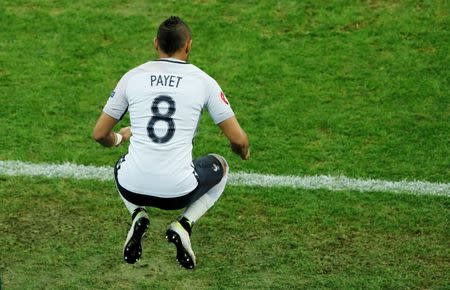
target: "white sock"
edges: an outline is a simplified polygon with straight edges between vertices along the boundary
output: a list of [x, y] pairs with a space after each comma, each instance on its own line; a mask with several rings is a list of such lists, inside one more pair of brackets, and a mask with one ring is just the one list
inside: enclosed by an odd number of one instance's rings
[[225, 173], [220, 182], [213, 187], [206, 193], [201, 197], [193, 203], [187, 207], [182, 215], [186, 218], [194, 224], [199, 218], [205, 214], [207, 210], [211, 208], [214, 204], [220, 197], [224, 190], [227, 180], [229, 168], [228, 170], [228, 164], [227, 164]]
[[131, 214], [133, 214], [136, 209], [139, 208], [144, 208], [141, 206], [136, 205], [132, 203], [131, 203], [124, 198], [120, 193], [119, 191], [119, 194], [123, 201], [126, 207], [130, 213]]

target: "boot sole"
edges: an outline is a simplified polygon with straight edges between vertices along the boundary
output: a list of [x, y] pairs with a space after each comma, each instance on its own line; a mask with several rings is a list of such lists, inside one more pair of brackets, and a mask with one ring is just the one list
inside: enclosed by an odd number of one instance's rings
[[170, 229], [166, 231], [166, 239], [167, 239], [169, 243], [173, 243], [176, 247], [177, 251], [177, 257], [176, 255], [177, 260], [181, 266], [187, 269], [194, 269], [195, 266], [192, 258], [185, 249], [182, 244], [181, 238], [180, 238], [179, 234], [174, 231]]
[[132, 264], [136, 263], [140, 258], [142, 254], [142, 239], [146, 232], [149, 226], [149, 219], [143, 217], [136, 221], [134, 226], [133, 233], [131, 237], [128, 241], [124, 247], [124, 259], [126, 263]]

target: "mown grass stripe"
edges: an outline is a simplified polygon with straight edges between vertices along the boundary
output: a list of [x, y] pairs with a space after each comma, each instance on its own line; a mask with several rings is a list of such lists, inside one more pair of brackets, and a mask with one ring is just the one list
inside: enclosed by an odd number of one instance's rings
[[[450, 183], [435, 183], [423, 181], [392, 181], [372, 179], [360, 179], [350, 178], [343, 176], [287, 176], [269, 175], [253, 173], [237, 172], [229, 174], [229, 184], [236, 185], [270, 187], [288, 187], [308, 189], [325, 189], [335, 191], [383, 192], [406, 193], [411, 193], [421, 195], [440, 195], [450, 197]], [[93, 179], [106, 181], [112, 179], [113, 175], [112, 167], [81, 165], [71, 163], [57, 164], [42, 163], [36, 164], [18, 161], [0, 161], [0, 174], [12, 176], [40, 176], [56, 178]]]

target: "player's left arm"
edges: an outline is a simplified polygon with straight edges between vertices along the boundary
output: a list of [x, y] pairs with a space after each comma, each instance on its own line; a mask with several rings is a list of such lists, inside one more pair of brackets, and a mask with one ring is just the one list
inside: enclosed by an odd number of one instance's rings
[[129, 72], [121, 78], [104, 107], [102, 112], [93, 130], [92, 137], [99, 143], [106, 147], [118, 146], [124, 142], [129, 140], [131, 136], [131, 132], [130, 127], [123, 128], [117, 133], [113, 132], [114, 126], [120, 121], [127, 111], [128, 107], [128, 101], [126, 97], [126, 87], [130, 74]]
[[131, 136], [131, 132], [130, 127], [125, 127], [121, 129], [118, 133], [113, 132], [113, 127], [119, 122], [117, 120], [107, 114], [102, 112], [95, 126], [93, 131], [92, 136], [96, 141], [106, 147], [118, 146], [124, 142], [129, 140]]

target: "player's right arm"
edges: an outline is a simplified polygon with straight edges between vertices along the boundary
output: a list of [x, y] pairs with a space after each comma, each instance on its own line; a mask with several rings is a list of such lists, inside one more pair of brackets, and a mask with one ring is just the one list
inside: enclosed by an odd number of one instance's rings
[[206, 105], [211, 116], [214, 121], [221, 129], [230, 142], [231, 149], [244, 160], [248, 160], [250, 156], [249, 151], [249, 141], [247, 135], [239, 124], [229, 103], [225, 95], [215, 80], [210, 79], [208, 97]]
[[231, 148], [234, 152], [240, 156], [244, 160], [248, 160], [250, 157], [249, 145], [249, 141], [246, 133], [241, 127], [238, 122], [235, 116], [233, 116], [218, 124], [221, 129], [230, 142]]

